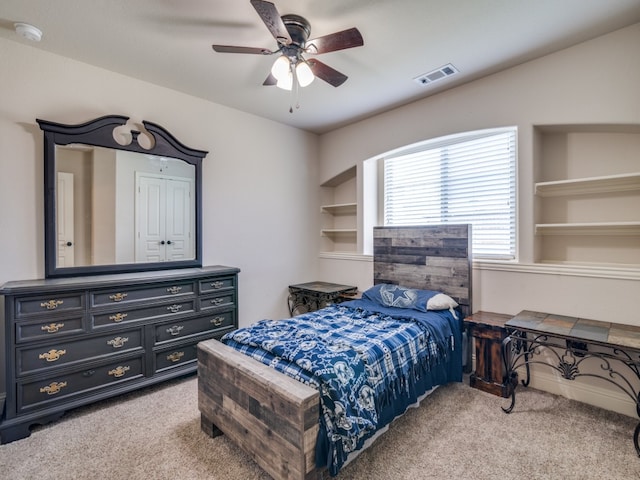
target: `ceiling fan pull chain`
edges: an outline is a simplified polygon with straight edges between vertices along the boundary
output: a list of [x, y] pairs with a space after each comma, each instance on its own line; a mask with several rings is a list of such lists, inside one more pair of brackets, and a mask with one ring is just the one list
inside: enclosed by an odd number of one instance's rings
[[293, 78], [291, 93], [291, 102], [290, 106], [289, 113], [293, 113], [293, 106], [295, 103], [295, 109], [299, 109], [300, 105], [299, 104], [299, 90], [300, 88], [295, 67], [293, 63], [291, 65], [291, 70]]
[[291, 91], [291, 98], [289, 112], [291, 115], [293, 112], [293, 105], [295, 102], [295, 86], [294, 86]]

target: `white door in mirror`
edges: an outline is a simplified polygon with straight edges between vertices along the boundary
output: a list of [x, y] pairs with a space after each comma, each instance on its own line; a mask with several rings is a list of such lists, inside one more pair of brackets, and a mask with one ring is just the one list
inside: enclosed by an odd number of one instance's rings
[[57, 195], [56, 228], [58, 251], [57, 265], [61, 267], [73, 267], [75, 263], [74, 258], [74, 189], [73, 185], [74, 177], [73, 173], [61, 172], [57, 172], [57, 187], [56, 191]]
[[193, 226], [195, 221], [191, 198], [193, 193], [193, 182], [190, 178], [163, 176], [138, 175], [136, 181], [136, 194], [135, 217], [136, 231], [135, 262], [161, 262], [194, 258]]

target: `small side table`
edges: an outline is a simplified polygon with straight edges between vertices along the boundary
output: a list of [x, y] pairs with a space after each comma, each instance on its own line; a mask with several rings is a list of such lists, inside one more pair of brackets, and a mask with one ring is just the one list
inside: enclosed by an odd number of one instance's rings
[[470, 386], [501, 397], [509, 397], [509, 392], [505, 369], [503, 363], [501, 346], [503, 341], [507, 336], [505, 325], [507, 321], [511, 320], [512, 316], [498, 313], [479, 311], [466, 318], [464, 322], [475, 344], [475, 371], [470, 374]]
[[304, 283], [289, 286], [288, 306], [290, 314], [293, 315], [314, 311], [325, 307], [331, 304], [345, 300], [344, 296], [349, 295], [355, 295], [358, 287], [319, 281], [313, 282]]

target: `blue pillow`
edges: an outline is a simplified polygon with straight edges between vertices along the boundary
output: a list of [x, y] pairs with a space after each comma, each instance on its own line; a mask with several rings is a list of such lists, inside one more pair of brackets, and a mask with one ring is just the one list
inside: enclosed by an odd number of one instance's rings
[[363, 298], [379, 303], [380, 305], [399, 308], [407, 308], [425, 312], [429, 310], [443, 310], [448, 309], [452, 310], [459, 305], [450, 297], [440, 292], [428, 290], [411, 289], [397, 285], [389, 284], [378, 284], [363, 292]]

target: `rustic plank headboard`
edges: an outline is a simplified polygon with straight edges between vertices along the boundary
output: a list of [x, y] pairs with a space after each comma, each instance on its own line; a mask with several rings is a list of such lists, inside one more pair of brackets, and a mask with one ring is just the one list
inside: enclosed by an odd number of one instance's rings
[[465, 317], [472, 313], [471, 225], [446, 225], [395, 227], [374, 227], [374, 284], [384, 283], [397, 284], [411, 288], [436, 290], [451, 296], [459, 305]]

